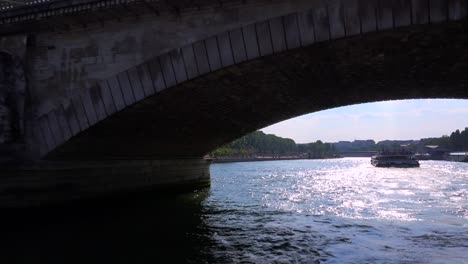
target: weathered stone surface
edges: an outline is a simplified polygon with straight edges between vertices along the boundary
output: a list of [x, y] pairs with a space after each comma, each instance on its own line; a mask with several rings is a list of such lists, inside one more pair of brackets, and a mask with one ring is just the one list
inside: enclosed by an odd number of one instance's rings
[[87, 120], [89, 124], [90, 127], [99, 121], [97, 115], [94, 105], [91, 98], [90, 91], [91, 90], [86, 90], [88, 91], [84, 92], [81, 98]]
[[411, 0], [412, 8], [413, 25], [414, 24], [425, 24], [429, 22], [429, 4], [428, 0]]
[[223, 67], [229, 66], [233, 64], [234, 64], [233, 52], [232, 51], [231, 44], [228, 31], [223, 33], [218, 35], [217, 34], [217, 38], [220, 51], [221, 60]]
[[383, 30], [390, 29], [394, 27], [394, 16], [393, 11], [394, 7], [392, 1], [384, 0], [377, 0], [378, 2], [377, 15], [377, 22], [378, 30]]
[[[29, 71], [28, 82], [32, 84], [28, 89], [34, 102], [30, 109], [32, 129], [37, 131], [28, 142], [37, 142], [37, 146], [47, 145], [50, 150], [92, 127], [110, 123], [116, 113], [127, 112], [127, 108], [144, 109], [152, 96], [160, 97], [174, 87], [190, 85], [191, 81], [213, 80], [231, 73], [243, 80], [235, 85], [245, 85], [250, 82], [260, 82], [263, 88], [277, 86], [265, 78], [278, 70], [263, 66], [265, 70], [258, 72], [259, 79], [245, 79], [241, 66], [248, 61], [258, 61], [262, 56], [266, 59], [273, 54], [281, 54], [285, 51], [324, 42], [331, 46], [337, 39], [359, 35], [364, 38], [369, 33], [383, 31], [399, 31], [401, 27], [431, 23], [437, 28], [439, 21], [466, 19], [468, 5], [466, 0], [410, 0], [335, 0], [293, 1], [280, 0], [262, 2], [258, 1], [233, 3], [213, 9], [209, 5], [175, 16], [169, 13], [156, 17], [143, 15], [138, 21], [124, 18], [119, 22], [109, 20], [106, 16], [102, 17], [101, 24], [92, 23], [86, 27], [66, 29], [65, 25], [58, 31], [42, 28], [33, 34], [0, 37], [0, 51], [13, 55], [18, 62], [27, 58]], [[276, 80], [281, 83], [295, 83], [302, 78], [302, 70], [292, 71], [281, 69], [282, 79]], [[134, 138], [144, 138], [148, 130], [139, 129], [137, 125], [130, 128], [136, 134]], [[148, 122], [154, 127], [165, 128], [165, 122], [164, 118]], [[231, 96], [229, 91], [213, 96], [212, 100]], [[378, 51], [389, 45], [382, 43], [368, 48]], [[170, 118], [177, 119], [179, 114], [176, 110], [165, 113]], [[21, 25], [8, 20], [2, 19], [3, 25]], [[181, 123], [179, 127], [174, 128], [175, 134], [180, 130], [189, 130]], [[165, 106], [159, 102], [154, 107], [162, 111]], [[45, 138], [50, 129], [53, 142]], [[314, 60], [316, 66], [329, 62]], [[178, 107], [185, 108], [185, 103], [179, 102]], [[49, 123], [39, 122], [43, 116]], [[157, 148], [153, 144], [149, 143], [147, 148]], [[26, 80], [24, 74], [17, 80]], [[218, 81], [218, 85], [231, 85]], [[6, 28], [0, 24], [0, 31]], [[18, 92], [21, 98], [27, 98]], [[18, 29], [13, 27], [11, 33]], [[198, 98], [194, 95], [190, 100]]]
[[314, 21], [313, 10], [307, 10], [306, 12], [302, 12], [298, 14], [298, 24], [301, 33], [301, 37], [302, 45], [305, 46], [315, 43], [315, 36]]
[[445, 21], [447, 20], [448, 8], [448, 0], [429, 0], [429, 8], [430, 22], [435, 23]]
[[280, 52], [286, 50], [286, 42], [284, 29], [283, 24], [282, 17], [278, 17], [278, 18], [271, 19], [269, 22], [270, 26], [270, 30], [273, 49], [274, 52]]
[[199, 75], [197, 63], [195, 57], [195, 56], [192, 44], [188, 46], [182, 48], [182, 53], [183, 55], [186, 68], [188, 77], [189, 79], [193, 79]]
[[48, 115], [48, 124], [51, 131], [52, 137], [53, 137], [55, 146], [57, 146], [65, 142], [64, 136], [61, 128], [59, 124], [57, 116], [54, 109], [54, 111], [51, 111]]
[[[107, 119], [105, 123], [99, 123], [70, 140], [53, 154], [51, 158], [122, 156], [192, 156], [201, 155], [244, 134], [279, 121], [299, 115], [329, 108], [358, 103], [394, 99], [425, 98], [468, 98], [468, 55], [467, 51], [468, 37], [464, 33], [468, 26], [464, 23], [446, 23], [437, 25], [414, 26], [392, 31], [384, 31], [359, 37], [324, 43], [264, 57], [236, 65], [193, 80], [164, 91], [141, 102], [137, 109], [129, 108]], [[94, 145], [93, 149], [87, 149], [85, 145]]]
[[237, 29], [229, 32], [229, 36], [232, 49], [233, 53], [234, 61], [235, 63], [239, 63], [244, 61], [247, 60], [247, 56], [244, 41], [243, 34], [241, 29]]
[[377, 30], [378, 30], [378, 20], [379, 0], [360, 0], [359, 3], [359, 16], [361, 23], [361, 31], [362, 33], [373, 32]]
[[205, 74], [211, 71], [210, 70], [210, 69], [206, 47], [204, 41], [200, 41], [196, 43], [194, 43], [193, 47], [197, 66], [199, 74]]
[[57, 119], [63, 135], [64, 141], [65, 141], [71, 138], [72, 136], [72, 132], [70, 128], [69, 122], [65, 113], [65, 111], [63, 107], [63, 105], [61, 105], [61, 106], [57, 108], [55, 112], [56, 112]]
[[297, 48], [301, 46], [300, 32], [297, 18], [298, 18], [297, 14], [292, 14], [285, 16], [283, 19], [284, 27], [286, 38], [287, 49], [292, 49]]
[[468, 1], [464, 0], [448, 0], [448, 12], [449, 20], [455, 21], [466, 17], [468, 10]]
[[167, 88], [175, 85], [176, 84], [177, 84], [176, 78], [172, 61], [171, 56], [168, 54], [163, 54], [163, 55], [159, 57], [159, 61], [161, 68], [162, 74]]
[[121, 88], [119, 81], [116, 76], [111, 78], [107, 80], [107, 82], [110, 89], [114, 104], [117, 111], [119, 111], [124, 108], [126, 106]]
[[96, 120], [98, 121], [102, 120], [107, 117], [107, 113], [105, 107], [102, 97], [101, 89], [99, 86], [95, 85], [96, 86], [92, 86], [87, 92], [89, 93], [90, 100], [91, 98], [92, 108], [94, 109], [96, 116]]
[[247, 58], [250, 59], [256, 58], [260, 56], [256, 30], [254, 23], [250, 25], [242, 28], [246, 50]]
[[186, 81], [188, 79], [183, 58], [183, 55], [181, 49], [176, 49], [169, 53], [171, 54], [170, 55], [176, 79], [176, 82], [179, 83]]
[[56, 146], [55, 140], [51, 130], [47, 116], [43, 116], [39, 121], [39, 124], [42, 136], [44, 137], [43, 139], [46, 144], [48, 151], [53, 150]]
[[257, 23], [256, 26], [256, 30], [258, 39], [260, 54], [261, 56], [265, 56], [273, 53], [273, 46], [271, 37], [270, 26], [270, 25], [267, 20], [266, 22]]
[[[146, 96], [144, 90], [143, 91], [142, 81], [139, 74], [138, 69], [137, 67], [133, 67], [127, 71], [127, 74], [135, 97], [135, 101], [139, 101], [145, 98]], [[183, 82], [184, 81], [186, 80], [185, 71], [182, 64], [182, 69], [183, 73], [184, 74], [180, 73], [182, 75], [178, 75], [178, 78], [181, 78]], [[179, 65], [177, 65], [177, 71], [175, 72], [179, 73], [178, 71], [180, 70]]]
[[125, 72], [119, 73], [117, 76], [117, 81], [123, 96], [123, 100], [126, 106], [129, 106], [136, 102], [135, 94], [129, 80], [128, 72], [126, 70]]
[[331, 39], [335, 39], [343, 37], [346, 35], [345, 19], [344, 14], [344, 6], [343, 1], [340, 1], [336, 0], [334, 1], [330, 1], [328, 5], [328, 10], [330, 29], [330, 33]]
[[106, 115], [110, 115], [116, 112], [117, 111], [113, 96], [110, 88], [107, 81], [102, 81], [98, 83], [96, 87], [98, 88], [100, 92], [101, 98], [105, 107], [105, 109]]
[[212, 37], [206, 40], [205, 41], [206, 48], [207, 50], [208, 60], [210, 67], [211, 71], [214, 71], [219, 69], [222, 68], [220, 53], [218, 46], [217, 39], [216, 37]]
[[330, 21], [327, 4], [326, 6], [327, 1], [322, 0], [317, 2], [320, 4], [315, 8], [314, 8], [312, 13], [314, 24], [315, 36], [315, 40], [318, 42], [329, 40], [331, 36]]
[[360, 6], [360, 0], [351, 0], [343, 2], [344, 8], [344, 23], [346, 27], [346, 34], [347, 36], [351, 36], [356, 35], [361, 33], [361, 27]]
[[145, 97], [153, 95], [155, 92], [155, 88], [153, 84], [152, 78], [148, 67], [148, 63], [143, 63], [137, 67], [138, 74], [140, 78], [141, 82], [142, 87], [143, 85], [143, 90]]
[[79, 124], [80, 131], [84, 131], [90, 126], [87, 115], [86, 116], [86, 111], [83, 104], [81, 96], [77, 96], [73, 98], [72, 97], [71, 103], [73, 106], [74, 112], [78, 121], [78, 126]]
[[61, 106], [64, 108], [65, 117], [70, 127], [71, 134], [72, 136], [77, 134], [81, 131], [80, 128], [79, 124], [74, 108], [73, 104], [70, 101], [69, 104]]
[[393, 13], [394, 19], [394, 23], [395, 27], [400, 27], [407, 26], [411, 24], [411, 1], [405, 0], [393, 0], [394, 4], [393, 10], [394, 14]]
[[157, 93], [167, 88], [163, 74], [161, 69], [161, 65], [158, 57], [154, 59], [149, 61], [148, 64], [149, 71], [153, 82], [153, 86], [155, 87]]

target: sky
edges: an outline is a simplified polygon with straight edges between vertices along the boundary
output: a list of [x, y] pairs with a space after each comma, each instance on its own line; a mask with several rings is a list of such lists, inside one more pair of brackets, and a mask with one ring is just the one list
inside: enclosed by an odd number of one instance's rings
[[377, 141], [386, 140], [417, 140], [421, 138], [438, 137], [449, 134], [457, 129], [463, 130], [468, 124], [468, 100], [417, 99], [419, 100], [403, 100], [361, 104], [343, 107], [312, 113], [284, 121], [262, 129], [265, 133], [293, 139], [298, 143], [307, 143], [319, 140], [326, 142], [348, 141], [370, 139]]

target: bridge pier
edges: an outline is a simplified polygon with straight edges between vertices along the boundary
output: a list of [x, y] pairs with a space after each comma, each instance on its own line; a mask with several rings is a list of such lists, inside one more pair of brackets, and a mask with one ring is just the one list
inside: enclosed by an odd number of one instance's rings
[[0, 169], [0, 207], [22, 207], [39, 206], [114, 195], [120, 195], [139, 191], [170, 192], [184, 192], [210, 186], [210, 160], [198, 158], [189, 159], [141, 160], [116, 160], [94, 161], [43, 161], [39, 163], [24, 165], [12, 164], [4, 166]]

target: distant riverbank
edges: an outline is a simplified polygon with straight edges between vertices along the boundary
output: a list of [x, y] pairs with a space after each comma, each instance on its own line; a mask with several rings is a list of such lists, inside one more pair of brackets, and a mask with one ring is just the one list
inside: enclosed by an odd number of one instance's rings
[[294, 157], [288, 156], [290, 157], [232, 157], [226, 158], [228, 157], [220, 158], [207, 158], [209, 159], [214, 163], [221, 163], [240, 162], [244, 162], [263, 161], [267, 161], [288, 160], [296, 160], [317, 159], [329, 159], [336, 158], [338, 157], [333, 157], [315, 158], [299, 157], [301, 156]]
[[308, 158], [300, 157], [248, 157], [242, 158], [244, 157], [239, 157], [237, 158], [208, 158], [213, 161], [211, 162], [214, 163], [220, 163], [239, 162], [245, 162], [262, 161], [266, 161], [285, 160], [297, 160], [306, 159]]

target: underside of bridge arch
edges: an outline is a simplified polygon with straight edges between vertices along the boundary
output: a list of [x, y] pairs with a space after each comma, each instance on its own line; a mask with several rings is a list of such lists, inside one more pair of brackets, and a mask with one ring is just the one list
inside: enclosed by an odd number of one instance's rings
[[464, 22], [448, 22], [443, 24], [414, 26], [396, 30], [379, 32], [356, 37], [317, 44], [267, 56], [219, 70], [175, 86], [137, 103], [111, 116], [77, 135], [48, 155], [48, 159], [162, 158], [187, 157], [199, 157], [220, 146], [248, 133], [277, 122], [300, 115], [331, 108], [359, 103], [398, 99], [433, 98], [468, 98], [468, 24]]

